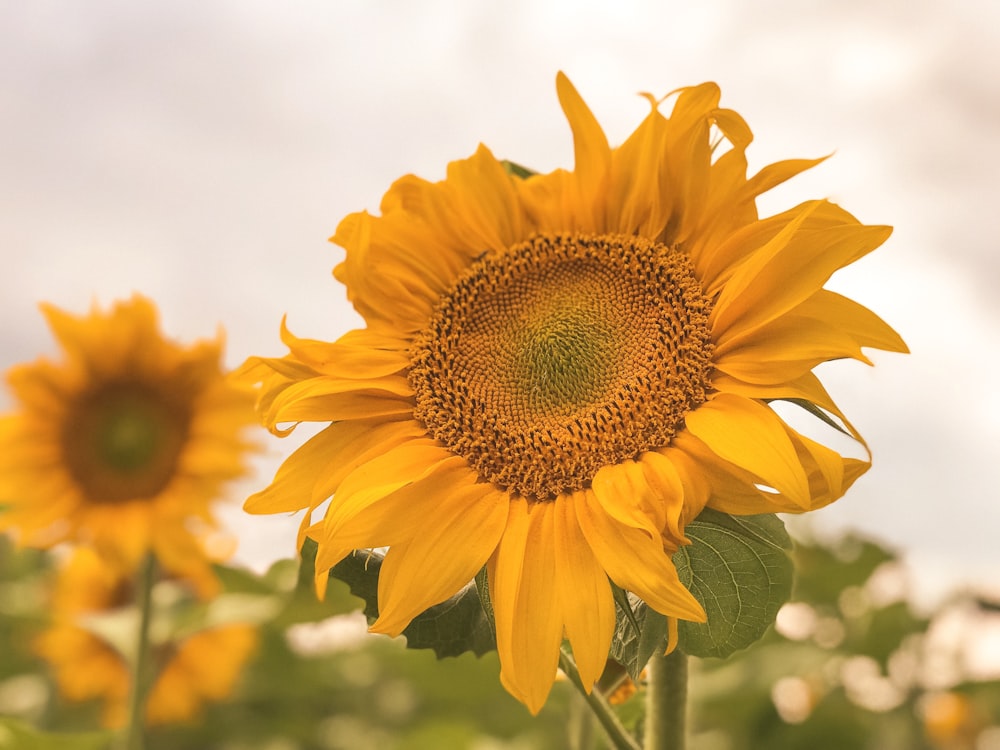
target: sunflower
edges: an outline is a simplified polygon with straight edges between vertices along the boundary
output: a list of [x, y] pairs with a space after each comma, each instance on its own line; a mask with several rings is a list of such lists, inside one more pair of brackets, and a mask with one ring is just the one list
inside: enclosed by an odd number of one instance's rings
[[[86, 626], [88, 618], [106, 614], [131, 603], [133, 595], [130, 579], [106, 564], [90, 547], [78, 547], [60, 568], [52, 597], [53, 622], [34, 641], [34, 650], [49, 663], [59, 692], [66, 699], [75, 702], [97, 700], [101, 701], [101, 722], [105, 727], [114, 728], [124, 726], [131, 679], [130, 669], [121, 652]], [[159, 648], [156, 655], [162, 666], [151, 688], [146, 708], [147, 723], [151, 725], [185, 722], [197, 718], [206, 702], [223, 700], [231, 693], [244, 665], [256, 648], [258, 637], [256, 629], [249, 624], [233, 623], [197, 632], [179, 643]], [[197, 591], [202, 588], [199, 581], [184, 581]]]
[[6, 376], [19, 410], [0, 419], [0, 529], [14, 529], [23, 544], [48, 548], [65, 540], [94, 546], [108, 562], [130, 570], [151, 550], [165, 567], [179, 574], [193, 573], [192, 566], [205, 563], [193, 523], [207, 528], [215, 524], [209, 507], [224, 482], [244, 473], [244, 456], [250, 446], [239, 433], [253, 421], [253, 394], [226, 377], [220, 368], [221, 341], [203, 341], [186, 348], [163, 338], [158, 329], [156, 309], [152, 302], [138, 295], [105, 313], [95, 308], [88, 316], [76, 317], [47, 304], [41, 307], [66, 356], [59, 364], [45, 359], [12, 368]]
[[[317, 582], [321, 588], [328, 569], [355, 548], [388, 547], [378, 585], [380, 615], [371, 630], [398, 635], [419, 612], [450, 597], [486, 565], [504, 686], [536, 713], [553, 685], [561, 641], [568, 638], [585, 684], [594, 683], [604, 666], [616, 618], [611, 581], [669, 617], [702, 622], [705, 611], [679, 580], [670, 556], [685, 542], [684, 527], [706, 506], [734, 514], [809, 511], [838, 499], [870, 462], [848, 458], [792, 429], [769, 405], [774, 399], [797, 402], [862, 441], [811, 371], [821, 362], [848, 357], [868, 362], [862, 347], [905, 352], [901, 337], [868, 309], [823, 287], [833, 272], [872, 251], [890, 235], [889, 227], [865, 226], [833, 203], [813, 200], [770, 218], [758, 218], [755, 197], [821, 160], [779, 161], [747, 179], [746, 149], [753, 136], [740, 115], [719, 107], [720, 90], [712, 82], [679, 91], [669, 118], [652, 96], [650, 113], [621, 147], [611, 148], [598, 122], [569, 81], [560, 73], [556, 88], [575, 141], [575, 169], [528, 176], [481, 147], [467, 160], [451, 163], [441, 183], [405, 175], [384, 196], [379, 217], [360, 212], [344, 218], [332, 240], [347, 250], [335, 273], [367, 325], [331, 343], [297, 338], [281, 325], [286, 357], [248, 359], [242, 375], [260, 384], [258, 412], [274, 434], [285, 435], [301, 421], [330, 423], [287, 458], [271, 485], [246, 501], [251, 514], [306, 510], [301, 535], [318, 541]], [[311, 513], [333, 497], [320, 521]]]
[[89, 547], [76, 548], [61, 565], [57, 573], [50, 606], [53, 618], [51, 624], [34, 639], [33, 648], [50, 666], [59, 693], [68, 700], [75, 702], [102, 700], [101, 722], [105, 726], [112, 727], [124, 724], [126, 703], [129, 692], [129, 670], [121, 654], [107, 642], [82, 626], [80, 619], [126, 605], [132, 598], [130, 580], [108, 565]]
[[229, 623], [197, 632], [179, 644], [159, 675], [150, 692], [146, 713], [148, 723], [152, 725], [189, 722], [199, 716], [205, 704], [224, 701], [233, 691], [246, 663], [256, 650], [259, 639], [257, 628], [247, 623]]

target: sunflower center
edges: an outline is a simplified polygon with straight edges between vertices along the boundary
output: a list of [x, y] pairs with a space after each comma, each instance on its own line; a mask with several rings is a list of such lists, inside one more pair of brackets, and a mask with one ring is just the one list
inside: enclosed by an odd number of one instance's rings
[[612, 360], [611, 332], [605, 322], [563, 300], [548, 310], [540, 311], [535, 320], [527, 321], [523, 330], [515, 333], [518, 340], [512, 351], [511, 374], [519, 387], [529, 393], [532, 407], [540, 411], [560, 411], [587, 404], [598, 398], [607, 380], [607, 363]]
[[67, 420], [63, 440], [68, 469], [92, 502], [114, 502], [151, 497], [161, 492], [173, 476], [188, 429], [188, 417], [185, 410], [176, 408], [166, 396], [146, 387], [127, 383], [113, 383], [84, 395], [75, 403]]
[[418, 337], [411, 354], [410, 382], [415, 392], [415, 414], [433, 437], [467, 460], [483, 480], [537, 501], [587, 487], [601, 466], [622, 462], [650, 449], [666, 446], [683, 424], [684, 416], [708, 397], [712, 350], [708, 319], [711, 306], [695, 276], [689, 260], [677, 250], [633, 236], [542, 234], [508, 249], [483, 255], [446, 293], [428, 327]]

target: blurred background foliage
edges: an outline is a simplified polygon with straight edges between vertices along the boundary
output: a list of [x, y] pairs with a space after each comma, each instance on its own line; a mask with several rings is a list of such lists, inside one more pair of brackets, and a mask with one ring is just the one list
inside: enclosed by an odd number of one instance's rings
[[[1000, 750], [1000, 660], [995, 647], [1000, 641], [1000, 614], [996, 605], [962, 593], [922, 614], [910, 602], [906, 570], [890, 551], [871, 541], [851, 536], [832, 542], [798, 539], [795, 547], [796, 577], [792, 600], [781, 609], [776, 625], [758, 643], [726, 660], [691, 659], [691, 750], [806, 750]], [[533, 717], [500, 687], [496, 653], [438, 660], [430, 650], [406, 650], [404, 642], [366, 634], [361, 602], [335, 579], [324, 602], [314, 599], [309, 575], [300, 575], [297, 561], [279, 561], [264, 576], [227, 566], [217, 568], [224, 592], [209, 605], [159, 597], [160, 615], [191, 629], [193, 619], [209, 624], [246, 621], [258, 627], [259, 644], [227, 701], [208, 705], [189, 723], [150, 728], [148, 750], [416, 750], [446, 748], [478, 750], [595, 749], [604, 746], [584, 707], [567, 681], [559, 681], [541, 715]], [[49, 623], [49, 594], [58, 558], [52, 554], [19, 549], [0, 536], [0, 750], [93, 750], [110, 746], [111, 734], [100, 730], [100, 704], [72, 703], [59, 696], [49, 668], [32, 645]], [[617, 684], [613, 700], [625, 724], [641, 730], [643, 686]]]

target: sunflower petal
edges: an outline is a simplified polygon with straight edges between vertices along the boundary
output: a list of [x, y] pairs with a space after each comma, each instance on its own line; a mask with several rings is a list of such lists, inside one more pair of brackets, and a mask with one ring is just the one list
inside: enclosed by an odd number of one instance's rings
[[658, 514], [658, 519], [662, 518], [660, 528], [672, 545], [687, 543], [683, 528], [686, 521], [684, 513], [685, 505], [690, 501], [686, 497], [680, 473], [667, 453], [650, 451], [642, 454], [637, 462], [641, 468], [647, 483], [653, 493], [659, 500], [659, 504], [662, 508], [662, 516]]
[[[861, 305], [832, 291], [822, 289], [777, 319], [750, 331], [735, 330], [731, 335], [720, 335], [717, 339], [716, 357], [719, 362], [726, 360], [726, 355], [733, 352], [729, 358], [742, 360], [753, 366], [755, 362], [762, 364], [778, 360], [812, 362], [808, 369], [820, 362], [849, 357], [871, 364], [861, 351], [863, 346], [904, 353], [909, 350], [897, 333], [875, 314]], [[755, 370], [764, 369], [758, 365]]]
[[721, 293], [711, 316], [712, 327], [718, 339], [724, 339], [731, 329], [744, 332], [760, 327], [792, 309], [817, 292], [835, 271], [857, 260], [883, 243], [891, 233], [891, 228], [882, 226], [845, 225], [811, 231], [802, 229], [802, 223], [817, 206], [813, 205], [805, 210], [772, 240], [751, 256], [738, 268]]
[[611, 150], [604, 132], [596, 118], [573, 85], [563, 73], [559, 72], [556, 80], [557, 92], [560, 103], [573, 132], [575, 157], [575, 172], [584, 184], [593, 187], [606, 173], [610, 164]]
[[411, 536], [410, 541], [390, 547], [380, 570], [378, 586], [379, 618], [371, 627], [371, 631], [398, 635], [416, 615], [428, 608], [445, 600], [471, 581], [495, 550], [507, 520], [508, 502], [505, 494], [485, 484], [472, 484], [429, 497], [422, 505], [425, 513], [433, 513], [437, 521]]
[[337, 489], [325, 522], [327, 536], [334, 536], [341, 520], [352, 517], [357, 510], [407, 485], [424, 478], [445, 462], [462, 460], [430, 439], [413, 439], [384, 451], [357, 467], [346, 476]]
[[279, 468], [271, 484], [263, 490], [252, 495], [245, 501], [244, 510], [252, 514], [267, 514], [298, 511], [308, 506], [319, 470], [328, 463], [331, 452], [341, 442], [339, 432], [343, 432], [342, 423], [328, 426], [301, 446], [286, 459]]
[[335, 446], [331, 446], [325, 466], [317, 473], [310, 501], [316, 506], [337, 492], [344, 479], [356, 469], [377, 457], [404, 444], [427, 437], [425, 428], [414, 420], [389, 421], [379, 418], [335, 423], [338, 438]]
[[554, 517], [553, 503], [528, 503], [522, 500], [511, 501], [506, 529], [488, 568], [496, 624], [497, 646], [501, 664], [501, 679], [507, 689], [536, 715], [546, 700], [556, 676], [560, 643], [563, 636], [563, 622], [558, 611], [559, 594], [557, 579], [551, 572], [558, 568], [554, 544]]
[[748, 515], [781, 512], [799, 513], [803, 509], [780, 493], [762, 490], [758, 485], [759, 480], [751, 473], [722, 459], [689, 433], [682, 433], [673, 443], [676, 449], [688, 455], [692, 463], [697, 466], [698, 473], [711, 486], [705, 505], [715, 510], [735, 515]]
[[284, 317], [281, 326], [281, 338], [288, 348], [295, 361], [302, 363], [318, 374], [353, 380], [371, 380], [395, 374], [406, 368], [408, 364], [407, 352], [408, 342], [404, 339], [377, 333], [369, 329], [352, 330], [333, 343], [295, 337], [288, 329]]
[[584, 688], [588, 691], [604, 671], [615, 625], [615, 604], [605, 571], [595, 557], [582, 532], [576, 516], [576, 505], [572, 497], [563, 495], [554, 500], [554, 545], [560, 607], [565, 621], [566, 634], [570, 641]]
[[757, 475], [760, 479], [788, 496], [801, 508], [808, 508], [810, 501], [808, 480], [779, 417], [766, 407], [751, 400], [731, 394], [720, 393], [688, 415], [686, 421], [688, 431], [708, 446], [711, 450], [724, 459]]
[[635, 593], [656, 610], [666, 615], [699, 622], [704, 621], [705, 615], [701, 606], [680, 581], [675, 567], [664, 550], [658, 529], [653, 533], [645, 529], [623, 523], [605, 509], [605, 503], [623, 506], [632, 502], [631, 498], [623, 494], [600, 501], [594, 491], [580, 491], [572, 495], [581, 529], [596, 558], [612, 580], [621, 587]]
[[[671, 193], [661, 193], [661, 186], [665, 183], [667, 163], [663, 156], [667, 119], [656, 109], [654, 103], [654, 108], [643, 122], [621, 147], [613, 152], [609, 187], [607, 231], [630, 235], [635, 234], [645, 237], [656, 237], [660, 235], [670, 218], [672, 207]], [[635, 164], [649, 165], [647, 169], [635, 170]]]
[[797, 175], [823, 162], [829, 157], [826, 156], [814, 159], [792, 159], [780, 161], [763, 167], [759, 172], [747, 181], [744, 191], [747, 196], [758, 196]]

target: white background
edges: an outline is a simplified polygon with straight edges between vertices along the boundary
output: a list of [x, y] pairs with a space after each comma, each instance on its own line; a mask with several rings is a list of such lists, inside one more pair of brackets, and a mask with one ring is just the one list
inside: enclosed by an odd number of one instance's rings
[[[543, 171], [572, 164], [572, 144], [555, 95], [555, 73], [565, 70], [618, 144], [646, 114], [639, 90], [663, 94], [679, 86], [715, 79], [723, 88], [723, 105], [743, 113], [757, 137], [749, 152], [751, 172], [777, 159], [835, 154], [829, 161], [764, 198], [761, 213], [773, 213], [813, 197], [830, 197], [869, 223], [891, 223], [897, 230], [883, 249], [836, 277], [834, 285], [877, 311], [903, 334], [914, 352], [908, 357], [875, 353], [876, 368], [838, 365], [821, 372], [834, 395], [874, 448], [875, 466], [845, 499], [807, 519], [816, 532], [853, 528], [896, 546], [909, 563], [921, 593], [939, 595], [958, 586], [995, 589], [1000, 567], [997, 473], [1000, 462], [1000, 302], [995, 288], [1000, 277], [1000, 4], [984, 0], [701, 1], [697, 2], [516, 0], [505, 3], [381, 0], [287, 2], [235, 0], [138, 3], [133, 0], [9, 0], [0, 9], [0, 369], [55, 350], [35, 305], [45, 299], [76, 312], [140, 291], [158, 301], [168, 333], [188, 341], [226, 327], [230, 367], [252, 354], [281, 355], [277, 325], [285, 312], [296, 334], [331, 340], [358, 323], [329, 271], [343, 254], [325, 241], [345, 213], [373, 209], [392, 180], [407, 172], [440, 180], [448, 161], [469, 155], [481, 140], [497, 154]], [[278, 460], [298, 442], [272, 440], [257, 477], [237, 487], [226, 521], [243, 539], [238, 559], [255, 565], [293, 554], [295, 519], [244, 516], [237, 508], [240, 497], [267, 483]]]

